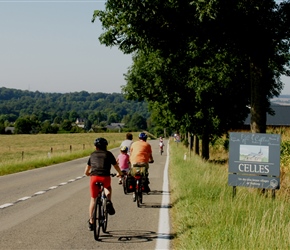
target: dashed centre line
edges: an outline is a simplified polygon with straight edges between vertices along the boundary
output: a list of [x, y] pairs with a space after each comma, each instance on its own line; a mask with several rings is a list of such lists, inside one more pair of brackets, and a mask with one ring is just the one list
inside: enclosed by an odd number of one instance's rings
[[13, 205], [13, 203], [7, 203], [2, 205], [1, 204], [0, 209], [8, 207]]
[[19, 202], [27, 200], [33, 197], [41, 195], [51, 190], [53, 190], [57, 188], [81, 179], [85, 177], [85, 175], [81, 176], [80, 176], [74, 179], [71, 179], [66, 182], [63, 182], [56, 186], [52, 186], [45, 190], [38, 191], [31, 196], [29, 196], [23, 197], [14, 202], [10, 203], [7, 203], [0, 205], [0, 209], [3, 209], [14, 205]]

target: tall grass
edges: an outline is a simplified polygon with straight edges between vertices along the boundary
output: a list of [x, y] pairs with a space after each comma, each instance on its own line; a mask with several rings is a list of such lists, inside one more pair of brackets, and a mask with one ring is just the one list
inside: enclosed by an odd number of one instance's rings
[[232, 187], [227, 185], [228, 178], [227, 165], [216, 164], [208, 162], [204, 162], [199, 156], [183, 157], [187, 150], [183, 147], [171, 142], [170, 147], [171, 156], [169, 172], [170, 174], [170, 184], [172, 208], [171, 210], [172, 228], [175, 237], [173, 241], [172, 249], [285, 249], [290, 249], [290, 213], [288, 200], [279, 195], [274, 201], [270, 196], [261, 195], [257, 190], [244, 187], [237, 187], [237, 193], [234, 199], [232, 197]]

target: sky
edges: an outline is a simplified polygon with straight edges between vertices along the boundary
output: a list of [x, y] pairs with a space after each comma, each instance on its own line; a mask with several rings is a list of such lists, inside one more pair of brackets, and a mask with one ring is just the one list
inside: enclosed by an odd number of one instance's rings
[[[90, 23], [95, 9], [104, 9], [105, 1], [99, 0], [0, 0], [0, 87], [52, 93], [64, 93], [86, 91], [90, 93], [102, 92], [107, 93], [121, 93], [121, 86], [126, 84], [124, 77], [132, 63], [132, 55], [125, 55], [115, 47], [110, 48], [100, 44], [98, 38], [103, 31], [100, 22]], [[290, 78], [282, 77], [285, 87], [281, 94], [290, 95]]]
[[132, 63], [132, 55], [125, 55], [115, 47], [110, 48], [100, 44], [98, 38], [103, 31], [99, 21], [91, 22], [94, 10], [104, 8], [105, 1], [98, 1], [40, 0], [36, 1], [22, 0], [0, 0], [0, 87], [3, 87], [34, 91], [63, 93], [85, 91], [92, 93], [100, 92], [109, 93], [121, 93], [121, 86], [126, 84], [123, 74], [127, 73], [127, 69]]

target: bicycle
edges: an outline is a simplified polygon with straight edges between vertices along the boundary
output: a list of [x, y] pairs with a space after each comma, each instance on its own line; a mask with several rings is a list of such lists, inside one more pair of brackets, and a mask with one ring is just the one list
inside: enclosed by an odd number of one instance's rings
[[135, 194], [134, 192], [135, 196], [134, 199], [136, 199], [137, 205], [137, 207], [141, 207], [141, 205], [143, 201], [143, 193], [145, 190], [145, 188], [142, 181], [142, 177], [143, 177], [139, 171], [135, 174], [135, 176], [134, 177], [136, 182], [135, 189]]
[[[101, 227], [102, 229], [103, 233], [106, 233], [108, 222], [108, 215], [106, 206], [107, 202], [107, 199], [104, 188], [103, 183], [100, 182], [96, 182], [95, 185], [98, 186], [99, 190], [98, 195], [96, 199], [92, 216], [94, 232], [94, 237], [96, 241], [99, 240], [100, 232]], [[112, 177], [117, 175], [114, 173], [109, 175], [113, 176]]]
[[163, 151], [164, 144], [162, 143], [164, 142], [160, 142], [159, 146], [160, 148], [160, 155], [162, 155]]
[[[148, 174], [145, 174], [145, 175], [139, 170], [137, 170], [134, 176], [135, 180], [135, 185], [134, 196], [133, 201], [136, 201], [137, 205], [137, 207], [141, 207], [141, 205], [143, 202], [143, 192], [148, 194], [150, 190], [148, 185], [149, 183], [148, 178]], [[150, 161], [149, 164], [154, 163], [154, 161]]]
[[128, 192], [126, 183], [127, 177], [127, 171], [123, 171], [125, 170], [121, 171], [123, 172], [122, 181], [122, 183], [124, 194], [127, 194]]

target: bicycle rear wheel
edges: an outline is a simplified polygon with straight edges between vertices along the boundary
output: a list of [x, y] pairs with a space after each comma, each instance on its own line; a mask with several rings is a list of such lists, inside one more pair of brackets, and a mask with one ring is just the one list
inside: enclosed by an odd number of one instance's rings
[[102, 229], [103, 233], [106, 233], [108, 221], [108, 215], [106, 207], [106, 199], [101, 200], [103, 201], [103, 205], [101, 210], [103, 211], [101, 211], [102, 215], [101, 214], [102, 221]]
[[97, 198], [95, 204], [93, 215], [94, 234], [94, 237], [96, 241], [99, 240], [100, 233], [101, 221], [101, 202], [100, 198]]
[[124, 194], [127, 194], [128, 193], [127, 189], [127, 185], [126, 181], [127, 177], [126, 174], [123, 178], [122, 182]]
[[136, 185], [136, 196], [137, 206], [140, 207], [141, 207], [142, 201], [142, 192], [141, 187], [140, 180], [137, 180]]

